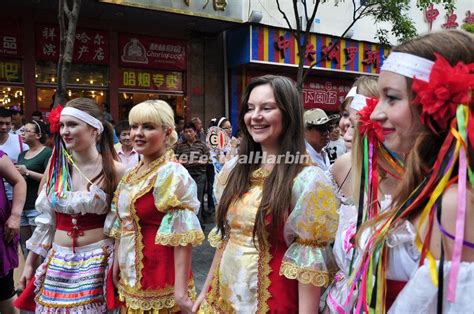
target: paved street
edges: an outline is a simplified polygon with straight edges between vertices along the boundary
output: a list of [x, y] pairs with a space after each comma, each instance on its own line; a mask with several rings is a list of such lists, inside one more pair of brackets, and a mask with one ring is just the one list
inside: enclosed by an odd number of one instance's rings
[[207, 236], [210, 231], [214, 226], [214, 224], [209, 224], [209, 223], [205, 225], [205, 231], [206, 239], [201, 246], [193, 248], [192, 267], [197, 293], [200, 292], [205, 281], [209, 269], [211, 265], [215, 250], [214, 248], [210, 246], [207, 240]]

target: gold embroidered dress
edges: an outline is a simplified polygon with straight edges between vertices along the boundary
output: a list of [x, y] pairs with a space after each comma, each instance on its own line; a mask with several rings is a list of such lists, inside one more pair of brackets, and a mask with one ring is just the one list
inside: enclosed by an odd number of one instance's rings
[[[149, 169], [144, 175], [137, 176], [137, 170], [141, 163], [131, 170], [119, 183], [112, 206], [112, 211], [107, 218], [105, 225], [105, 233], [120, 240], [117, 254], [120, 270], [119, 297], [126, 305], [128, 311], [134, 313], [169, 311], [173, 312], [180, 311], [174, 298], [174, 246], [199, 245], [205, 239], [196, 215], [199, 209], [200, 203], [197, 198], [197, 188], [194, 181], [183, 166], [173, 160], [173, 153], [169, 150], [165, 155], [150, 164]], [[194, 284], [190, 273], [189, 290], [189, 295], [194, 298]]]
[[[265, 177], [269, 174], [257, 169], [253, 174], [249, 191], [231, 204], [227, 214], [227, 219], [230, 229], [222, 242], [215, 228], [209, 236], [211, 244], [223, 249], [222, 257], [216, 269], [210, 289], [200, 308], [201, 313], [262, 313], [277, 311], [284, 313], [293, 313], [298, 311], [298, 282], [320, 286], [327, 286], [330, 281], [330, 274], [336, 271], [329, 244], [333, 241], [338, 224], [337, 201], [329, 181], [320, 168], [313, 166], [307, 166], [296, 177], [293, 184], [290, 214], [281, 230], [270, 239], [267, 231], [266, 248], [261, 249], [253, 243], [252, 236], [257, 210], [260, 204]], [[238, 159], [234, 158], [226, 164], [217, 178], [215, 185], [215, 193], [217, 200], [219, 200], [231, 170]]]

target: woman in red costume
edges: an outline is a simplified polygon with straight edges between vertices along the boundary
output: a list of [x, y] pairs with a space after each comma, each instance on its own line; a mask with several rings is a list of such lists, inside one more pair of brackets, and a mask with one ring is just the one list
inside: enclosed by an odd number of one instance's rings
[[205, 313], [276, 313], [318, 312], [321, 288], [329, 284], [334, 266], [329, 243], [333, 241], [338, 222], [337, 202], [329, 180], [320, 168], [309, 164], [304, 142], [303, 113], [300, 96], [293, 81], [284, 77], [270, 75], [257, 78], [248, 85], [243, 97], [242, 110], [239, 116], [239, 127], [244, 133], [240, 148], [240, 155], [226, 163], [216, 180], [215, 193], [218, 202], [217, 227], [209, 237], [218, 248], [202, 292], [193, 309]]
[[191, 271], [191, 260], [192, 246], [200, 244], [204, 238], [197, 215], [200, 204], [197, 198], [197, 186], [185, 168], [175, 160], [171, 147], [177, 141], [177, 135], [174, 129], [174, 118], [172, 109], [166, 102], [159, 100], [149, 100], [136, 105], [130, 112], [131, 138], [135, 150], [144, 157], [121, 181], [116, 192], [111, 212], [105, 226], [106, 233], [116, 238], [116, 257], [114, 265], [114, 280], [118, 288], [120, 300], [125, 302], [125, 313], [166, 313], [182, 311], [186, 313], [191, 311], [195, 294]]
[[[51, 113], [51, 132], [59, 132], [53, 154], [49, 165], [45, 172], [46, 184], [42, 187], [36, 202], [36, 208], [40, 212], [35, 221], [37, 226], [32, 236], [26, 243], [29, 251], [20, 284], [24, 287], [30, 282], [27, 288], [14, 305], [22, 309], [33, 310], [36, 304], [36, 313], [82, 313], [86, 312], [103, 313], [114, 305], [107, 302], [106, 294], [111, 295], [113, 301], [113, 284], [106, 285], [107, 277], [113, 261], [113, 240], [104, 235], [103, 228], [115, 189], [124, 169], [117, 161], [117, 157], [113, 145], [111, 124], [104, 122], [102, 112], [93, 100], [86, 98], [77, 98], [68, 102], [62, 111], [60, 107]], [[40, 256], [44, 258], [44, 262], [36, 268]], [[33, 294], [34, 300], [29, 299]]]

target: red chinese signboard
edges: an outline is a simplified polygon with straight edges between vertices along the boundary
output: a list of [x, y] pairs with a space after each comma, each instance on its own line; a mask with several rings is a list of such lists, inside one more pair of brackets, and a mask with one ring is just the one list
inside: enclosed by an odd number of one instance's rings
[[[107, 32], [96, 30], [84, 29], [78, 28], [76, 32], [73, 55], [73, 63], [94, 64], [109, 64], [109, 42]], [[58, 61], [60, 40], [59, 37], [59, 27], [55, 25], [38, 25], [36, 29], [36, 56], [38, 59], [56, 61]]]
[[340, 111], [340, 106], [344, 100], [352, 85], [351, 81], [335, 79], [315, 78], [310, 77], [306, 81], [304, 85], [303, 91], [304, 109], [318, 108], [329, 111]]
[[0, 56], [19, 57], [23, 55], [22, 47], [19, 24], [14, 22], [8, 22], [4, 20], [0, 23]]
[[121, 69], [121, 76], [122, 78], [120, 87], [122, 88], [137, 89], [152, 90], [183, 93], [183, 76], [181, 72], [162, 71], [127, 69]]
[[182, 41], [170, 39], [158, 38], [125, 34], [121, 34], [119, 39], [120, 47], [119, 53], [120, 55], [120, 63], [122, 66], [144, 68], [170, 70], [186, 70], [186, 43]]

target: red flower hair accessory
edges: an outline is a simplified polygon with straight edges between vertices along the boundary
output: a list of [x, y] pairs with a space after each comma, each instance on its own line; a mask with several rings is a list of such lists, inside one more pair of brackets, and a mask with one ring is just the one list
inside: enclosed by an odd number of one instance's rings
[[461, 104], [468, 104], [471, 100], [471, 93], [474, 86], [474, 74], [470, 73], [474, 69], [473, 65], [466, 65], [460, 62], [456, 66], [452, 67], [443, 57], [435, 53], [436, 60], [432, 68], [428, 82], [420, 80], [415, 77], [413, 79], [412, 90], [416, 93], [416, 97], [412, 103], [416, 105], [421, 104], [421, 121], [436, 133], [436, 129], [432, 122], [435, 122], [438, 127], [442, 129], [447, 129], [450, 121], [456, 114], [457, 106]]
[[378, 99], [374, 97], [369, 97], [365, 100], [367, 105], [357, 113], [360, 117], [358, 122], [359, 132], [361, 135], [365, 135], [370, 136], [372, 135], [376, 137], [378, 141], [383, 142], [384, 138], [381, 126], [379, 122], [371, 120], [370, 117], [378, 103]]
[[63, 107], [62, 105], [58, 105], [57, 107], [51, 110], [49, 117], [50, 130], [51, 134], [54, 134], [58, 132], [59, 130], [60, 124], [59, 122], [62, 109], [63, 111]]

